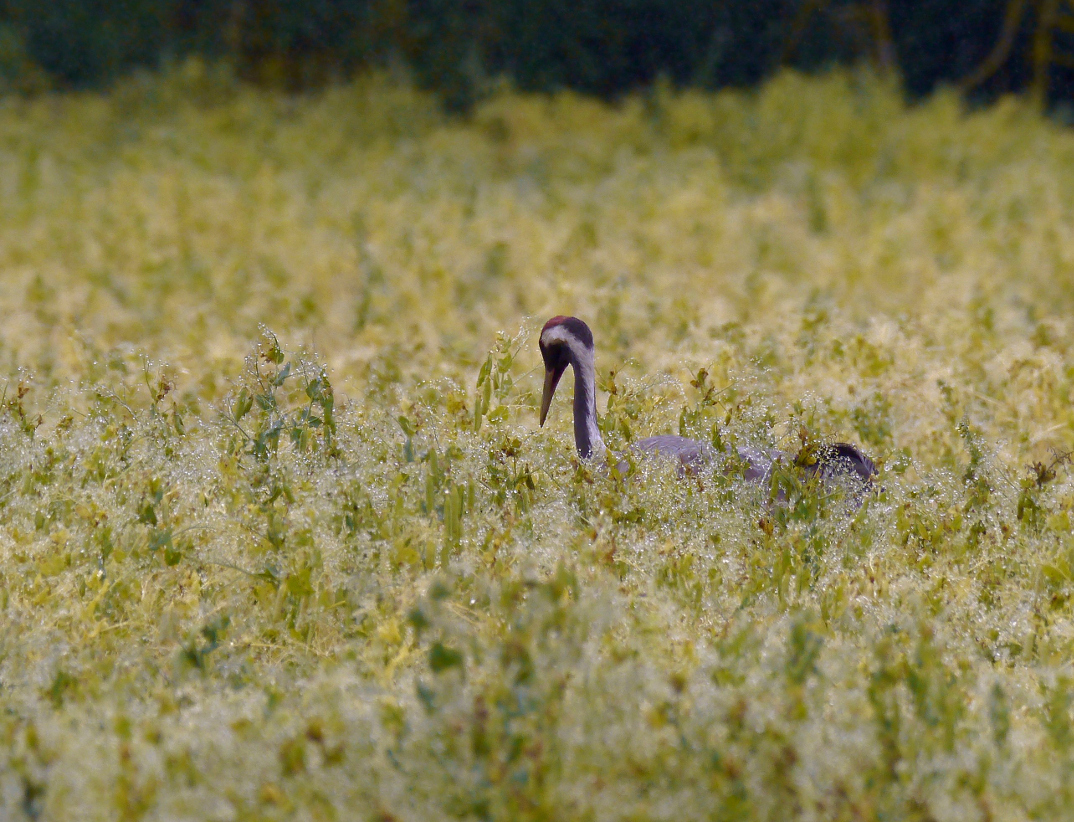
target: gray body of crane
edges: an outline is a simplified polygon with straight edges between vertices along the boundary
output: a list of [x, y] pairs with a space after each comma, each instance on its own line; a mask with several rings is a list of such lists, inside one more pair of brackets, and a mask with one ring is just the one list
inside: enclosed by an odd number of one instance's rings
[[[540, 417], [542, 427], [555, 390], [568, 364], [573, 368], [575, 379], [573, 410], [576, 448], [582, 459], [604, 458], [605, 449], [597, 422], [595, 392], [594, 346], [592, 332], [584, 322], [575, 317], [557, 316], [549, 320], [542, 329], [540, 346], [546, 370]], [[863, 486], [869, 484], [877, 473], [874, 463], [856, 447], [847, 443], [834, 443], [817, 449], [815, 461], [805, 469], [811, 475], [818, 474], [825, 479], [848, 478]], [[663, 435], [641, 439], [633, 445], [636, 450], [678, 459], [683, 471], [699, 468], [720, 458], [719, 451], [705, 442], [680, 436]], [[753, 482], [766, 482], [777, 463], [792, 464], [795, 456], [781, 451], [741, 447], [736, 451], [743, 468], [743, 479]]]

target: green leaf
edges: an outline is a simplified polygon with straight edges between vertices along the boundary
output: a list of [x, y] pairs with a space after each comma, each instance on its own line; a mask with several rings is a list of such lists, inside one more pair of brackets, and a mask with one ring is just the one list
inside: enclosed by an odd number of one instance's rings
[[236, 421], [240, 420], [251, 410], [253, 398], [248, 390], [244, 387], [240, 391], [235, 403], [233, 411]]
[[429, 660], [430, 666], [434, 673], [439, 673], [453, 667], [461, 667], [463, 663], [463, 657], [461, 653], [438, 642], [431, 647], [429, 654]]
[[407, 617], [408, 621], [417, 632], [421, 631], [430, 626], [430, 621], [423, 611], [418, 607], [414, 607], [409, 613]]
[[172, 530], [169, 528], [165, 529], [155, 530], [150, 537], [148, 548], [152, 553], [162, 548], [172, 548]]
[[277, 365], [283, 362], [285, 356], [275, 336], [270, 335], [270, 345], [269, 349], [264, 355], [265, 359]]
[[274, 387], [280, 387], [289, 378], [291, 371], [291, 363], [287, 363], [274, 377], [271, 383]]
[[143, 524], [156, 525], [158, 521], [155, 509], [152, 503], [147, 500], [139, 510], [137, 520]]
[[493, 363], [492, 363], [491, 354], [484, 362], [479, 372], [479, 375], [477, 381], [477, 386], [481, 386], [488, 381], [491, 371]]
[[169, 543], [164, 550], [164, 560], [166, 565], [170, 567], [177, 565], [180, 561], [182, 557], [181, 551], [174, 545]]

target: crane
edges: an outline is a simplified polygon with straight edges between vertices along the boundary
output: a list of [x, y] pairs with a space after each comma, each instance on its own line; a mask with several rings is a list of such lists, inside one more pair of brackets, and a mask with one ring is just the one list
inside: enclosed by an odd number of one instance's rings
[[[540, 411], [540, 426], [544, 424], [553, 396], [568, 365], [572, 367], [575, 379], [573, 409], [575, 442], [579, 456], [584, 460], [604, 458], [605, 448], [597, 422], [595, 387], [594, 342], [592, 332], [585, 322], [573, 316], [554, 316], [542, 328], [539, 343], [545, 367], [545, 378]], [[852, 444], [838, 442], [823, 446], [816, 454], [816, 460], [805, 469], [826, 479], [846, 477], [864, 486], [870, 484], [877, 471], [873, 461]], [[636, 450], [678, 459], [684, 469], [695, 468], [715, 460], [720, 454], [716, 448], [700, 440], [671, 435], [647, 437], [633, 444]], [[743, 475], [747, 481], [765, 482], [770, 476], [776, 463], [793, 464], [794, 455], [782, 451], [740, 447], [736, 452], [745, 468]]]

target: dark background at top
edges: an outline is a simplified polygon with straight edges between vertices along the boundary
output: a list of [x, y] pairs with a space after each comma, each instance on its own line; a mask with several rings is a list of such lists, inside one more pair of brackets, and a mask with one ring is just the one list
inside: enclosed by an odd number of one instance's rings
[[[999, 41], [1009, 0], [867, 0], [863, 2], [800, 0], [364, 0], [0, 0], [0, 78], [10, 89], [102, 87], [139, 68], [154, 68], [192, 54], [228, 61], [245, 80], [293, 91], [309, 89], [375, 65], [406, 66], [421, 85], [437, 90], [450, 108], [465, 109], [495, 77], [507, 75], [520, 89], [546, 91], [567, 87], [611, 98], [664, 77], [676, 85], [713, 88], [752, 86], [785, 64], [809, 71], [862, 61], [897, 70], [909, 94], [919, 97], [941, 84], [957, 84], [979, 68]], [[1026, 11], [997, 70], [973, 88], [984, 97], [1028, 88], [1032, 80], [1033, 33], [1047, 0], [1026, 0]], [[1062, 65], [1064, 50], [1074, 57], [1074, 38], [1059, 31], [1052, 43], [1060, 57], [1047, 69], [1048, 99], [1059, 103], [1074, 96], [1074, 71]], [[881, 38], [875, 25], [878, 12], [887, 25]], [[1074, 18], [1074, 2], [1057, 4]]]

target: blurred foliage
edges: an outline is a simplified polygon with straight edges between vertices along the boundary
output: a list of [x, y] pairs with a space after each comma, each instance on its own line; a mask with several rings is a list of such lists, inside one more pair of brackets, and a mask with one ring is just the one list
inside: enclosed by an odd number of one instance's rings
[[986, 96], [1029, 88], [1060, 100], [1074, 93], [1072, 7], [1068, 0], [711, 0], [329, 0], [53, 0], [0, 0], [0, 84], [27, 93], [47, 86], [80, 87], [107, 84], [137, 68], [154, 68], [193, 54], [226, 62], [243, 79], [290, 91], [314, 88], [372, 66], [389, 65], [412, 74], [423, 87], [436, 90], [450, 109], [467, 110], [504, 76], [521, 89], [545, 91], [569, 88], [610, 98], [665, 77], [675, 85], [708, 88], [753, 85], [783, 65], [809, 70], [862, 61], [899, 73], [912, 95], [926, 94], [940, 84], [958, 83]]

